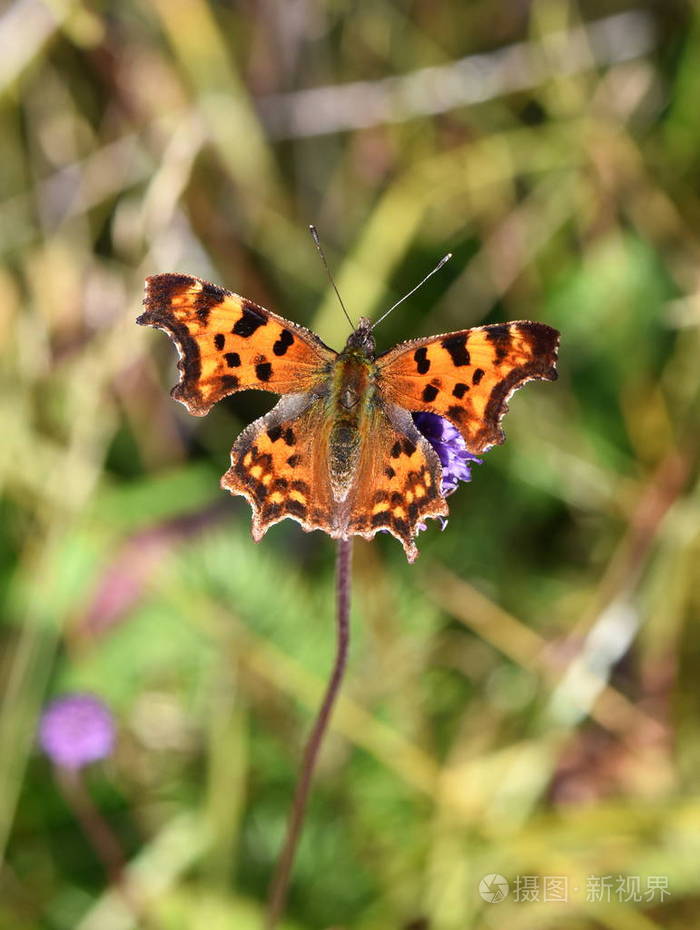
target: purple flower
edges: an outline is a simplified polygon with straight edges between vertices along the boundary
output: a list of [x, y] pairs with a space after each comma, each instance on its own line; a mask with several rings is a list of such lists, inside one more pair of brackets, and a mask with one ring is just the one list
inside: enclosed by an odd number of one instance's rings
[[113, 748], [115, 729], [111, 713], [103, 702], [90, 694], [73, 694], [58, 698], [50, 703], [42, 715], [39, 727], [39, 741], [43, 750], [55, 764], [68, 769], [78, 769], [89, 763], [109, 756]]
[[437, 452], [443, 468], [441, 493], [446, 496], [455, 491], [460, 481], [471, 481], [471, 467], [473, 463], [481, 464], [481, 459], [467, 451], [465, 442], [457, 428], [444, 418], [429, 412], [412, 413], [415, 424]]

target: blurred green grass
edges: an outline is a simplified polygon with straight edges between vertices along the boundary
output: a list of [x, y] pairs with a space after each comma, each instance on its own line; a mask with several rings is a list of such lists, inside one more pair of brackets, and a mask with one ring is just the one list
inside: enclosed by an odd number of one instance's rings
[[[0, 578], [3, 594], [0, 731], [1, 928], [257, 928], [290, 802], [300, 753], [333, 651], [333, 544], [287, 521], [253, 544], [245, 502], [227, 498], [217, 486], [236, 432], [270, 406], [268, 396], [242, 394], [195, 420], [167, 396], [177, 374], [171, 345], [134, 325], [146, 274], [180, 270], [214, 280], [316, 330], [331, 345], [343, 344], [347, 330], [306, 231], [316, 222], [353, 317], [378, 315], [450, 250], [454, 260], [382, 325], [380, 349], [403, 339], [492, 321], [535, 318], [563, 331], [558, 384], [533, 384], [516, 397], [505, 422], [508, 443], [489, 452], [470, 484], [450, 499], [450, 527], [420, 536], [421, 560], [410, 567], [392, 538], [355, 545], [352, 665], [319, 771], [290, 896], [288, 928], [647, 930], [694, 927], [700, 910], [700, 800], [698, 796], [698, 471], [700, 139], [697, 104], [700, 22], [696, 4], [555, 3], [379, 4], [132, 0], [122, 4], [13, 0], [0, 13], [0, 337], [2, 341]], [[35, 747], [36, 718], [49, 697], [75, 688], [96, 691], [117, 715], [120, 736], [114, 757], [88, 774], [91, 791], [123, 843], [145, 912], [135, 918], [106, 881]], [[589, 901], [590, 876], [665, 877], [665, 899]], [[478, 881], [492, 872], [508, 877], [512, 894], [497, 906], [479, 897]], [[568, 902], [542, 901], [545, 876], [568, 878]], [[516, 901], [517, 877], [537, 876], [540, 901]], [[482, 55], [470, 71], [450, 66], [461, 57]]]

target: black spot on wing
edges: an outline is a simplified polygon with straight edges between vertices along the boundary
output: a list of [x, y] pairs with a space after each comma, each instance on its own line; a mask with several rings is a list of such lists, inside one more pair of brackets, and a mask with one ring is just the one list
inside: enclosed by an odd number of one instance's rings
[[402, 448], [401, 450], [401, 445], [400, 441], [396, 441], [392, 447], [390, 454], [392, 458], [398, 458], [401, 454]]
[[265, 485], [261, 482], [256, 482], [252, 484], [253, 494], [258, 504], [262, 504], [268, 494], [268, 490]]
[[262, 510], [262, 518], [267, 521], [271, 520], [275, 520], [281, 517], [283, 513], [283, 503], [272, 503], [266, 502], [266, 503]]
[[239, 380], [237, 376], [233, 375], [226, 374], [221, 376], [220, 381], [223, 388], [230, 390], [236, 389], [239, 384]]
[[272, 365], [268, 362], [263, 362], [256, 364], [255, 369], [256, 375], [259, 380], [265, 382], [270, 380], [272, 373]]
[[217, 350], [222, 350], [225, 345], [225, 335], [221, 333], [217, 333], [214, 338], [214, 344]]
[[454, 421], [459, 422], [463, 419], [465, 415], [465, 411], [461, 406], [453, 405], [448, 408], [447, 413], [448, 417]]
[[297, 467], [301, 460], [301, 456], [298, 454], [293, 454], [287, 458], [287, 464], [292, 468]]
[[277, 441], [280, 437], [282, 433], [282, 426], [277, 425], [268, 429], [267, 434], [269, 438], [273, 443]]
[[469, 385], [458, 381], [455, 385], [452, 391], [452, 395], [457, 398], [460, 399], [470, 390]]
[[435, 386], [429, 383], [424, 389], [422, 393], [422, 400], [427, 403], [430, 403], [435, 400], [440, 390]]
[[306, 505], [301, 502], [294, 499], [291, 499], [285, 502], [287, 511], [292, 514], [303, 519], [306, 518], [308, 512]]
[[224, 358], [228, 367], [232, 368], [240, 366], [241, 362], [240, 355], [235, 352], [230, 352], [225, 354]]
[[267, 324], [268, 318], [264, 310], [249, 302], [243, 305], [242, 315], [232, 328], [232, 333], [244, 338], [248, 338], [255, 333], [258, 328]]
[[228, 292], [222, 288], [208, 282], [203, 282], [201, 288], [194, 301], [194, 308], [197, 315], [201, 322], [206, 323], [212, 308], [220, 304], [226, 297]]
[[285, 355], [288, 349], [294, 342], [294, 337], [290, 331], [284, 328], [281, 332], [279, 337], [273, 345], [273, 353], [277, 356], [281, 356]]
[[485, 373], [483, 369], [477, 368], [474, 372], [472, 376], [472, 382], [474, 385], [478, 385], [482, 379]]
[[288, 427], [284, 433], [284, 440], [287, 445], [291, 447], [295, 445], [296, 441], [296, 437], [294, 432], [292, 428]]
[[417, 349], [414, 354], [414, 360], [416, 363], [417, 372], [420, 374], [424, 374], [429, 371], [431, 364], [430, 360], [427, 357], [427, 347], [424, 346]]
[[449, 354], [455, 367], [465, 366], [470, 364], [470, 356], [466, 347], [467, 343], [467, 336], [463, 334], [458, 334], [448, 337], [442, 340], [441, 345]]
[[503, 361], [510, 351], [512, 335], [510, 327], [505, 324], [496, 324], [485, 327], [484, 331], [487, 337], [494, 347], [495, 351], [496, 363]]

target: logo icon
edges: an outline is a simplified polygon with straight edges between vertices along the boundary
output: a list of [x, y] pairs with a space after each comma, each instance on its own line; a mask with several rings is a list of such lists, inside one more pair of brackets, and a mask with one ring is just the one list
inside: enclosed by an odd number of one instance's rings
[[478, 890], [482, 899], [488, 903], [499, 903], [505, 899], [509, 892], [509, 883], [505, 877], [497, 873], [492, 873], [483, 877], [479, 883]]

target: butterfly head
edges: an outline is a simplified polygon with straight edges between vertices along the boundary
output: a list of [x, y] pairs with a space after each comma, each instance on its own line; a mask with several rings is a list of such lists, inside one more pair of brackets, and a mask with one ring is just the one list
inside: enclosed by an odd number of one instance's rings
[[361, 317], [357, 327], [348, 338], [344, 352], [359, 352], [366, 355], [374, 356], [376, 346], [374, 337], [372, 333], [372, 322], [367, 318]]

